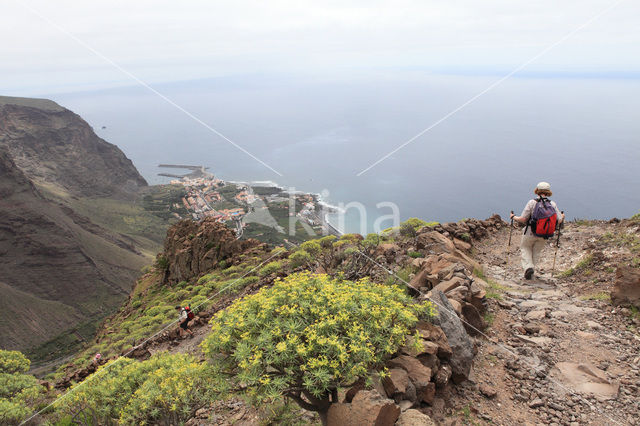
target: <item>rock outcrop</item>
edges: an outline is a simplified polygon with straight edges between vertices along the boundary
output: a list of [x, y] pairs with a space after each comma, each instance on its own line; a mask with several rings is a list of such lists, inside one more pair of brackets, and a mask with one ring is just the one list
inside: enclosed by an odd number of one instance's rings
[[437, 290], [432, 294], [431, 299], [437, 306], [437, 314], [433, 322], [437, 325], [441, 327], [447, 338], [448, 343], [452, 351], [452, 355], [449, 362], [452, 368], [452, 377], [455, 383], [459, 383], [465, 380], [468, 376], [470, 372], [474, 356], [474, 346], [461, 321], [446, 297], [442, 292]]
[[328, 426], [393, 426], [400, 415], [400, 408], [395, 404], [393, 400], [385, 398], [375, 391], [368, 391], [364, 390], [357, 393], [351, 403], [336, 403], [331, 405], [328, 411], [327, 422]]
[[616, 272], [616, 280], [613, 288], [611, 292], [611, 300], [614, 305], [633, 306], [640, 308], [640, 269], [624, 266], [620, 266]]
[[124, 301], [142, 266], [152, 261], [136, 248], [138, 242], [123, 233], [122, 229], [113, 230], [80, 212], [76, 206], [83, 197], [91, 197], [91, 204], [99, 197], [130, 196], [147, 184], [130, 162], [117, 147], [98, 138], [81, 118], [51, 101], [32, 99], [0, 97], [0, 348], [24, 350], [44, 342], [87, 320], [98, 321]]
[[106, 196], [134, 194], [147, 184], [131, 162], [118, 147], [99, 138], [81, 117], [51, 101], [39, 99], [0, 97], [0, 146], [6, 149], [18, 167], [33, 181], [61, 188], [77, 196]]
[[435, 424], [431, 418], [425, 414], [415, 409], [409, 409], [401, 413], [395, 425], [398, 426], [435, 426]]
[[238, 240], [232, 230], [212, 218], [206, 218], [199, 223], [189, 220], [184, 220], [174, 225], [168, 230], [162, 257], [166, 263], [165, 282], [172, 284], [197, 278], [214, 268], [222, 261], [235, 262], [239, 261], [237, 256], [251, 249], [265, 247], [263, 243], [254, 239]]

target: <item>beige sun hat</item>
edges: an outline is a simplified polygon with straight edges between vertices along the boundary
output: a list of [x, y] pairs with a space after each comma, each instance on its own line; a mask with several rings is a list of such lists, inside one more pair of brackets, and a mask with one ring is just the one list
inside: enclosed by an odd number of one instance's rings
[[548, 191], [552, 190], [551, 189], [550, 184], [547, 182], [539, 182], [536, 187], [537, 190]]
[[549, 195], [550, 197], [552, 194], [550, 184], [547, 182], [542, 181], [537, 184], [535, 189], [534, 192], [538, 196], [541, 192]]

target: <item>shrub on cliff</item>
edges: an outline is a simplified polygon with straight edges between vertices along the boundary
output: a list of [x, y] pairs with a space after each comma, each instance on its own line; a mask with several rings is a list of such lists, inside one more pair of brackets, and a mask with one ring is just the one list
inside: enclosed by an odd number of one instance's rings
[[312, 262], [312, 258], [310, 254], [306, 251], [301, 249], [289, 255], [289, 259], [292, 267], [297, 267], [307, 265]]
[[39, 384], [36, 378], [32, 375], [24, 374], [29, 370], [30, 362], [22, 353], [15, 351], [0, 350], [0, 424], [5, 425], [19, 424], [23, 420], [32, 412], [31, 408], [42, 393], [43, 388]]
[[230, 386], [246, 387], [249, 395], [259, 400], [286, 395], [306, 409], [318, 412], [323, 420], [331, 403], [337, 402], [337, 390], [367, 376], [373, 370], [382, 368], [385, 361], [398, 350], [420, 317], [431, 315], [431, 305], [416, 303], [400, 287], [379, 285], [366, 279], [355, 282], [308, 273], [292, 275], [257, 293], [235, 303], [212, 318], [212, 332], [202, 345], [207, 356], [215, 360], [222, 374], [228, 374]]
[[193, 413], [216, 397], [217, 390], [210, 365], [200, 362], [190, 355], [163, 353], [152, 357], [146, 361], [138, 361], [127, 358], [120, 358], [105, 365], [83, 382], [72, 388], [67, 396], [56, 405], [57, 413], [64, 416], [72, 416], [82, 424], [111, 424], [116, 420], [118, 424], [181, 424], [193, 415]]
[[401, 223], [399, 229], [400, 235], [406, 237], [410, 237], [412, 238], [416, 236], [419, 229], [428, 226], [434, 226], [438, 224], [438, 222], [427, 222], [423, 220], [416, 218], [408, 218], [405, 222]]
[[279, 271], [284, 267], [280, 261], [272, 261], [267, 264], [263, 267], [261, 268], [259, 272], [261, 276], [266, 276]]

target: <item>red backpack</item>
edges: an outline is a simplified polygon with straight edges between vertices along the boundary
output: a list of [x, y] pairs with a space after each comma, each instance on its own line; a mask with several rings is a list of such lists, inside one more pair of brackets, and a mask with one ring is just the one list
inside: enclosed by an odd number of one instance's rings
[[187, 313], [187, 317], [189, 320], [194, 319], [195, 315], [192, 311], [191, 311], [189, 306], [185, 306], [184, 308]]
[[541, 197], [536, 200], [536, 204], [526, 227], [531, 227], [532, 233], [536, 236], [547, 239], [554, 236], [558, 219], [556, 210], [548, 198]]

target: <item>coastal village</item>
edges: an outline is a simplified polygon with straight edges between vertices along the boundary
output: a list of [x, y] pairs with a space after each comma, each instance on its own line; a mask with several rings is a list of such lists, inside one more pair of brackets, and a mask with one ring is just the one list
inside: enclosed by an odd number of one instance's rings
[[[193, 220], [197, 221], [210, 217], [235, 229], [237, 237], [264, 237], [269, 233], [275, 242], [283, 242], [285, 235], [292, 242], [337, 232], [326, 220], [326, 216], [332, 210], [321, 202], [317, 195], [295, 191], [290, 192], [272, 183], [254, 183], [225, 181], [218, 178], [201, 166], [160, 165], [163, 167], [187, 168], [193, 171], [183, 176], [165, 173], [160, 175], [175, 178], [170, 181], [171, 185], [180, 186], [185, 190], [180, 202], [174, 203], [172, 210], [184, 212], [184, 207]], [[186, 218], [178, 214], [173, 213], [177, 218]], [[292, 225], [295, 232], [291, 233]]]

